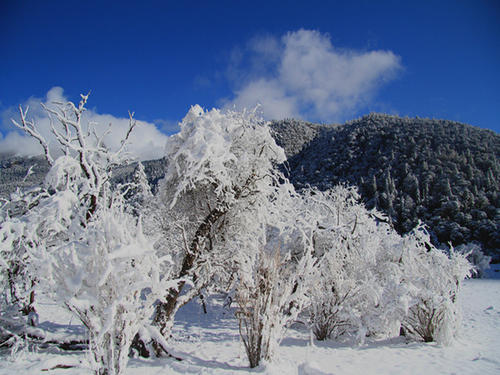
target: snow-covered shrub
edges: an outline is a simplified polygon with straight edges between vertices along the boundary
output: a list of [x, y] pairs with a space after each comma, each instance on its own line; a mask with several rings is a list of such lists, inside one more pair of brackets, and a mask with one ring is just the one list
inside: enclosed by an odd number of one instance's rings
[[67, 229], [70, 222], [67, 207], [72, 204], [72, 200], [61, 194], [55, 194], [52, 200], [48, 201], [49, 193], [43, 189], [37, 188], [23, 192], [19, 190], [11, 195], [11, 199], [0, 209], [3, 218], [0, 224], [0, 286], [7, 304], [16, 309], [9, 308], [9, 312], [17, 310], [28, 316], [28, 323], [33, 326], [36, 321], [36, 311], [35, 292], [37, 280], [37, 271], [36, 266], [31, 260], [32, 250], [40, 247], [45, 249], [46, 243], [55, 243], [65, 237], [64, 233]]
[[315, 254], [318, 258], [315, 277], [311, 279], [309, 317], [313, 333], [318, 340], [323, 340], [331, 337], [336, 338], [347, 332], [351, 331], [356, 324], [354, 313], [363, 311], [356, 305], [362, 303], [366, 285], [359, 277], [369, 276], [358, 271], [356, 267], [363, 267], [360, 249], [352, 248], [347, 242], [352, 238], [357, 226], [357, 221], [350, 221], [356, 216], [347, 211], [352, 207], [354, 197], [342, 196], [346, 191], [337, 188], [335, 192], [324, 193], [317, 191], [304, 192], [307, 208], [316, 214], [317, 228], [314, 237], [314, 244]]
[[135, 335], [143, 326], [147, 326], [154, 311], [154, 302], [163, 297], [167, 285], [160, 276], [160, 261], [156, 256], [152, 240], [145, 237], [142, 230], [141, 222], [126, 212], [121, 204], [114, 202], [110, 209], [97, 211], [93, 220], [85, 227], [79, 227], [70, 237], [75, 239], [50, 250], [45, 259], [47, 268], [43, 281], [48, 283], [56, 299], [74, 313], [88, 329], [90, 338], [90, 349], [96, 374], [121, 374], [126, 367], [130, 346]]
[[254, 256], [252, 261], [241, 267], [236, 294], [237, 309], [236, 313], [239, 323], [239, 332], [245, 348], [249, 363], [252, 368], [258, 366], [261, 360], [271, 360], [284, 335], [289, 324], [295, 321], [307, 302], [306, 296], [307, 290], [306, 282], [309, 278], [312, 271], [313, 260], [311, 250], [306, 251], [300, 259], [291, 259], [291, 251], [284, 251], [279, 248], [274, 249], [270, 248], [263, 248]]
[[269, 254], [263, 249], [255, 266], [254, 274], [246, 275], [245, 280], [240, 281], [236, 294], [236, 300], [238, 307], [236, 313], [239, 323], [239, 330], [251, 368], [258, 366], [261, 358], [268, 358], [270, 354], [270, 348], [272, 336], [269, 309], [278, 309], [278, 311], [272, 311], [275, 317], [280, 313], [279, 306], [276, 302], [279, 292], [278, 287], [280, 283], [280, 269], [284, 266], [279, 251]]
[[404, 273], [412, 299], [408, 307], [408, 311], [402, 325], [406, 334], [420, 339], [426, 342], [434, 341], [443, 344], [448, 344], [454, 337], [459, 327], [461, 319], [458, 301], [458, 293], [462, 280], [470, 274], [471, 266], [465, 256], [451, 249], [449, 255], [433, 246], [427, 233], [423, 227], [419, 226], [404, 238], [404, 252], [402, 258]]
[[402, 237], [392, 228], [385, 217], [376, 211], [368, 211], [359, 203], [359, 197], [354, 189], [340, 186], [326, 192], [304, 191], [307, 208], [312, 211], [317, 221], [314, 239], [315, 255], [318, 261], [310, 292], [310, 322], [317, 339], [334, 338], [346, 333], [357, 336], [358, 340], [363, 341], [365, 336], [392, 336], [398, 334], [402, 325], [406, 334], [426, 341], [449, 342], [454, 335], [460, 321], [457, 297], [461, 281], [469, 274], [470, 266], [464, 255], [451, 250], [449, 256], [433, 246], [425, 229], [420, 225], [409, 235]]
[[338, 186], [329, 191], [323, 192], [314, 190], [304, 191], [305, 208], [315, 220], [314, 247], [317, 264], [315, 268], [315, 276], [311, 279], [309, 317], [312, 330], [318, 340], [337, 338], [346, 333], [357, 336], [358, 340], [363, 341], [366, 335], [390, 335], [399, 330], [399, 323], [403, 314], [401, 306], [404, 295], [401, 285], [402, 274], [399, 266], [398, 235], [385, 221], [383, 215], [375, 211], [368, 211], [359, 201], [359, 197], [355, 189], [343, 186]]

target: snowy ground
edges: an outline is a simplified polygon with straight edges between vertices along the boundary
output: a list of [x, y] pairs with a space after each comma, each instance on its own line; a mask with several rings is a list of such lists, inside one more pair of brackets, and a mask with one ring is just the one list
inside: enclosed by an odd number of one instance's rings
[[[309, 335], [305, 330], [289, 330], [273, 363], [268, 363], [252, 370], [248, 369], [244, 349], [240, 343], [236, 321], [213, 300], [207, 315], [203, 314], [200, 306], [193, 302], [180, 312], [171, 342], [172, 352], [184, 360], [164, 359], [147, 360], [132, 359], [125, 373], [129, 375], [170, 374], [283, 374], [291, 375], [356, 374], [368, 375], [373, 374], [500, 374], [500, 279], [466, 280], [462, 291], [463, 313], [463, 328], [458, 339], [449, 347], [420, 343], [408, 343], [402, 338], [366, 343], [360, 347], [332, 342], [311, 342]], [[14, 361], [4, 351], [0, 358], [0, 374], [90, 374], [89, 370], [84, 367], [85, 357], [82, 353], [56, 352], [52, 350], [35, 352], [21, 352]], [[74, 319], [60, 314], [50, 305], [45, 305], [41, 322], [52, 330], [54, 335], [59, 335], [63, 329], [69, 328], [74, 336], [81, 332]], [[67, 369], [44, 370], [63, 364], [78, 366]], [[56, 316], [60, 326], [47, 321], [54, 321]], [[493, 274], [498, 278], [500, 272]]]

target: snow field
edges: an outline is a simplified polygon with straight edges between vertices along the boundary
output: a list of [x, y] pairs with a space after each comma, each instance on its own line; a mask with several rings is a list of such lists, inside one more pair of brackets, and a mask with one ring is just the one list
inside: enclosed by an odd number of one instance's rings
[[[229, 311], [222, 309], [220, 300], [211, 297], [208, 314], [203, 314], [201, 307], [195, 300], [179, 311], [170, 342], [172, 354], [181, 357], [182, 361], [169, 358], [155, 359], [132, 359], [124, 373], [128, 375], [192, 374], [238, 374], [335, 375], [424, 374], [429, 375], [500, 374], [500, 280], [490, 279], [465, 280], [461, 293], [463, 316], [463, 325], [458, 338], [449, 346], [440, 346], [433, 343], [408, 342], [401, 337], [378, 341], [368, 341], [363, 345], [357, 346], [347, 342], [311, 341], [309, 333], [305, 328], [289, 329], [272, 363], [265, 363], [254, 369], [249, 369], [244, 349], [239, 339], [237, 321]], [[90, 370], [85, 368], [86, 356], [83, 352], [65, 352], [47, 349], [36, 352], [22, 352], [14, 362], [4, 350], [0, 358], [0, 374], [30, 375], [39, 373], [52, 374], [91, 374]], [[49, 304], [41, 304], [41, 325], [47, 327], [64, 327], [78, 332], [77, 319], [72, 319], [63, 311], [59, 311]], [[58, 365], [78, 366], [66, 369], [59, 368], [43, 372]]]

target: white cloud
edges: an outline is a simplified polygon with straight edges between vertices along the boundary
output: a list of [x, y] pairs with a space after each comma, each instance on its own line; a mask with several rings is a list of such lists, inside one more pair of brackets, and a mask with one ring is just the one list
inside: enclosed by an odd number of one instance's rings
[[250, 82], [241, 90], [236, 92], [236, 96], [230, 104], [240, 109], [253, 107], [257, 104], [261, 104], [265, 116], [269, 118], [278, 119], [289, 117], [298, 117], [296, 98], [288, 96], [282, 86], [274, 80], [259, 79]]
[[[268, 36], [253, 39], [249, 42], [245, 51], [238, 51], [238, 58], [230, 68], [231, 77], [237, 84], [234, 98], [226, 101], [226, 106], [252, 107], [260, 103], [266, 118], [301, 117], [314, 120], [331, 121], [336, 120], [355, 111], [369, 100], [380, 86], [394, 77], [396, 72], [401, 69], [400, 58], [390, 51], [374, 51], [364, 52], [334, 48], [328, 35], [315, 31], [301, 29], [295, 32], [289, 32], [279, 39]], [[235, 72], [240, 73], [235, 78]]]
[[[137, 125], [129, 139], [129, 144], [127, 149], [133, 157], [143, 160], [159, 158], [164, 155], [164, 149], [167, 136], [158, 130], [154, 124], [142, 121], [137, 121]], [[38, 142], [32, 138], [16, 130], [12, 124], [6, 124], [7, 116], [19, 121], [19, 115], [14, 113], [12, 109], [6, 109], [2, 115], [3, 122], [2, 126], [4, 130], [10, 129], [0, 141], [0, 152], [5, 152], [23, 156], [37, 155], [42, 153], [42, 149]], [[51, 147], [51, 152], [58, 153], [58, 146], [50, 130], [50, 119], [41, 106], [42, 102], [49, 107], [53, 106], [53, 102], [66, 102], [62, 88], [54, 87], [47, 92], [45, 100], [30, 98], [22, 105], [23, 109], [29, 106], [28, 119], [33, 119], [37, 125], [40, 132], [48, 141]], [[112, 151], [119, 148], [121, 140], [125, 137], [129, 123], [129, 118], [118, 118], [108, 114], [101, 114], [89, 109], [84, 114], [83, 123], [93, 122], [97, 124], [96, 130], [99, 135], [110, 129], [110, 134], [104, 138], [105, 143]], [[91, 102], [91, 95], [88, 102]]]

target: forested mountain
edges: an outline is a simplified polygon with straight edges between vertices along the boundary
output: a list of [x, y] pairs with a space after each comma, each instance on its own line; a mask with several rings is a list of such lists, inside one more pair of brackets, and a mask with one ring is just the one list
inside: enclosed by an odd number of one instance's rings
[[[289, 177], [298, 188], [311, 185], [324, 190], [342, 182], [357, 186], [368, 207], [376, 207], [390, 216], [396, 229], [401, 233], [407, 232], [421, 220], [432, 230], [435, 241], [457, 245], [474, 241], [480, 242], [484, 248], [495, 254], [500, 248], [500, 204], [499, 187], [500, 165], [500, 135], [494, 132], [450, 121], [400, 117], [381, 114], [371, 114], [339, 126], [321, 126], [290, 120], [280, 121], [273, 125], [277, 139], [288, 153], [288, 165]], [[293, 144], [289, 138], [289, 134], [293, 134]], [[309, 136], [313, 130], [315, 137]]]
[[24, 189], [40, 184], [49, 169], [49, 166], [44, 157], [38, 156], [30, 158], [14, 156], [9, 154], [2, 154], [0, 149], [0, 198], [7, 198], [10, 193], [14, 192], [17, 188]]
[[[399, 232], [405, 234], [421, 220], [430, 228], [436, 243], [446, 243], [451, 242], [455, 245], [477, 241], [489, 252], [498, 255], [500, 251], [500, 198], [499, 193], [500, 177], [500, 135], [494, 132], [450, 121], [400, 117], [381, 114], [371, 114], [342, 125], [319, 125], [291, 119], [273, 122], [272, 126], [277, 143], [284, 148], [288, 158], [285, 168], [291, 181], [299, 188], [309, 185], [325, 190], [339, 183], [344, 183], [357, 186], [367, 207], [376, 207], [388, 215]], [[6, 196], [17, 187], [26, 187], [40, 182], [49, 168], [42, 158], [29, 158], [10, 157], [5, 155], [0, 158], [0, 196]], [[164, 161], [156, 160], [143, 163], [149, 181], [154, 187], [164, 172]], [[132, 177], [135, 166], [131, 165], [117, 168], [114, 172], [114, 181], [120, 183]], [[28, 168], [34, 166], [27, 176]]]

